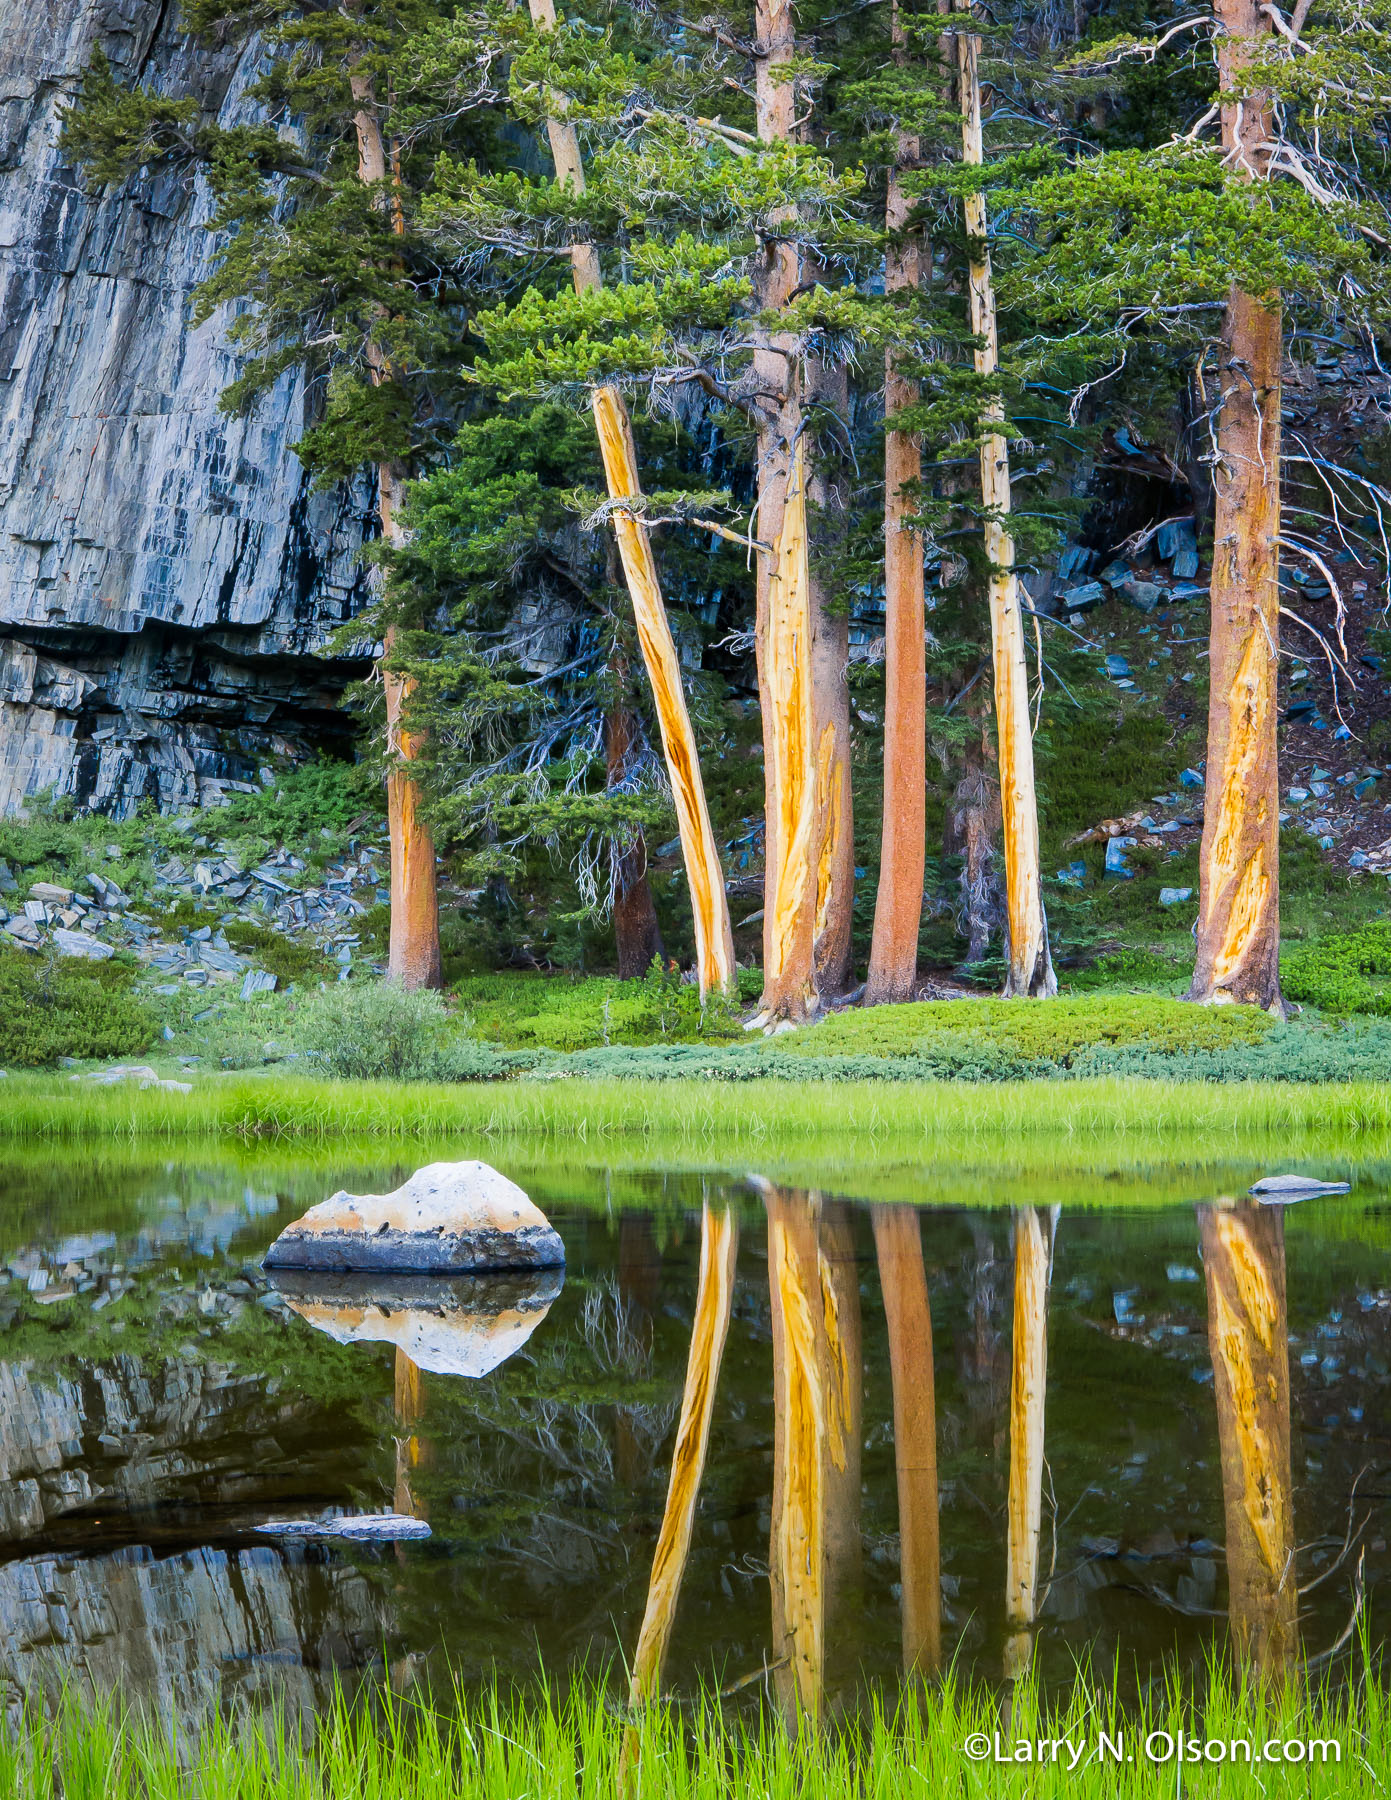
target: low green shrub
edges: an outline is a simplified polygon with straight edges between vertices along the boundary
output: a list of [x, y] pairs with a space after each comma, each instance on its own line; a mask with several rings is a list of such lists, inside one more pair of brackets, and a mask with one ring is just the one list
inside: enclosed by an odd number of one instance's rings
[[24, 1067], [50, 1066], [62, 1057], [89, 1059], [125, 1057], [145, 1052], [155, 1034], [157, 1021], [132, 991], [136, 971], [129, 963], [112, 961], [97, 963], [64, 957], [51, 950], [43, 954], [0, 948], [0, 1063]]
[[803, 1059], [832, 1055], [907, 1056], [998, 1064], [1011, 1071], [1045, 1062], [1068, 1068], [1076, 1056], [1097, 1046], [1136, 1046], [1167, 1054], [1220, 1049], [1259, 1042], [1273, 1027], [1275, 1021], [1255, 1008], [1199, 1008], [1172, 999], [1146, 995], [1096, 995], [1033, 1003], [995, 999], [927, 1002], [860, 1009], [835, 1014], [813, 1027], [778, 1039], [779, 1051]]
[[1337, 1014], [1360, 1013], [1391, 1015], [1391, 920], [1373, 918], [1354, 930], [1336, 933], [1286, 950], [1281, 963], [1281, 985], [1288, 998]]
[[[454, 992], [474, 1017], [479, 1036], [507, 1047], [571, 1052], [601, 1046], [736, 1041], [743, 1037], [738, 1004], [715, 997], [702, 1006], [697, 986], [655, 961], [643, 981], [597, 978], [579, 979], [518, 972], [466, 977], [455, 984]], [[740, 1002], [750, 1003], [762, 986], [759, 972], [740, 970]]]
[[474, 1078], [477, 1045], [465, 1046], [463, 1017], [451, 1017], [440, 994], [427, 990], [412, 992], [393, 982], [337, 982], [306, 996], [293, 1014], [294, 1045], [342, 1080], [445, 1080]]
[[1127, 986], [1173, 989], [1188, 983], [1192, 972], [1192, 956], [1182, 959], [1154, 949], [1128, 947], [1100, 955], [1086, 967], [1068, 971], [1061, 977], [1070, 991], [1086, 991]]
[[258, 966], [276, 975], [281, 984], [303, 983], [324, 978], [330, 965], [314, 942], [293, 940], [278, 931], [257, 924], [231, 920], [223, 928], [230, 947], [253, 958]]

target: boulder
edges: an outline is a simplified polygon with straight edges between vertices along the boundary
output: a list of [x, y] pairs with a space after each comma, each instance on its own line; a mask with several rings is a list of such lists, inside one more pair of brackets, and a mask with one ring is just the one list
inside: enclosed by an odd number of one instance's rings
[[287, 1538], [333, 1538], [353, 1542], [379, 1542], [429, 1538], [432, 1534], [428, 1521], [399, 1513], [366, 1515], [346, 1515], [313, 1519], [272, 1520], [254, 1527], [256, 1533]]
[[525, 1274], [505, 1273], [446, 1278], [422, 1276], [370, 1277], [285, 1270], [272, 1275], [272, 1285], [298, 1316], [339, 1343], [390, 1342], [423, 1371], [477, 1379], [491, 1372], [522, 1347], [546, 1315], [563, 1286], [563, 1269], [547, 1268]]
[[1318, 1178], [1295, 1173], [1287, 1173], [1263, 1178], [1252, 1185], [1248, 1191], [1252, 1196], [1274, 1201], [1287, 1201], [1323, 1195], [1347, 1193], [1351, 1185], [1346, 1182], [1327, 1182]]
[[566, 1261], [559, 1235], [520, 1188], [484, 1162], [434, 1163], [416, 1172], [402, 1187], [387, 1195], [353, 1195], [341, 1190], [282, 1231], [265, 1255], [266, 1268], [350, 1273], [445, 1274], [561, 1267]]

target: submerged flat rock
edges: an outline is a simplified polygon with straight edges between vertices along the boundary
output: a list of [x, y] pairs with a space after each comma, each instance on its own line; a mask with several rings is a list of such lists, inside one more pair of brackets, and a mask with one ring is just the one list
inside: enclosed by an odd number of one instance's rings
[[266, 1268], [348, 1273], [440, 1275], [562, 1267], [565, 1259], [563, 1242], [543, 1214], [517, 1185], [482, 1161], [431, 1164], [417, 1171], [402, 1187], [387, 1195], [354, 1195], [342, 1190], [314, 1207], [280, 1234], [265, 1255]]
[[495, 1273], [450, 1279], [418, 1276], [373, 1277], [288, 1270], [272, 1274], [272, 1284], [298, 1316], [339, 1343], [384, 1342], [393, 1344], [423, 1371], [476, 1379], [489, 1373], [522, 1347], [545, 1316], [563, 1286], [564, 1269], [550, 1268], [527, 1273]]
[[356, 1541], [393, 1541], [431, 1537], [431, 1527], [427, 1521], [404, 1514], [389, 1513], [370, 1515], [348, 1515], [327, 1518], [268, 1521], [255, 1527], [256, 1533], [282, 1537], [322, 1537]]
[[1248, 1191], [1254, 1197], [1276, 1200], [1294, 1200], [1321, 1195], [1348, 1193], [1351, 1184], [1344, 1182], [1327, 1182], [1315, 1177], [1294, 1173], [1287, 1173], [1263, 1178], [1255, 1183]]

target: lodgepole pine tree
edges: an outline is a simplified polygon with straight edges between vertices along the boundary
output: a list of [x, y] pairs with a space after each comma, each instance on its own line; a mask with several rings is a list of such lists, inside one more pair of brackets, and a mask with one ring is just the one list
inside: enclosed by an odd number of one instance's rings
[[[620, 502], [636, 499], [641, 492], [631, 420], [622, 395], [612, 383], [601, 383], [593, 390], [592, 407], [610, 501], [614, 501], [613, 524], [657, 714], [677, 818], [694, 917], [697, 975], [702, 996], [732, 993], [736, 982], [733, 943], [723, 871], [706, 801], [695, 740], [647, 526], [638, 512]], [[558, 182], [578, 196], [585, 192], [584, 169], [577, 128], [564, 114], [564, 95], [551, 92], [545, 126]], [[570, 251], [574, 289], [580, 297], [603, 285], [598, 251], [593, 243], [577, 238]], [[529, 0], [530, 17], [539, 32], [553, 33], [557, 25], [553, 0]]]
[[[1206, 1003], [1247, 1002], [1283, 1015], [1279, 981], [1279, 778], [1277, 744], [1282, 325], [1280, 300], [1233, 287], [1224, 314], [1216, 422], [1215, 513], [1212, 571], [1206, 804], [1202, 839], [1195, 971], [1187, 998]], [[1274, 31], [1269, 9], [1255, 0], [1218, 0], [1215, 8], [1223, 161], [1239, 180], [1268, 182], [1275, 136], [1274, 95], [1247, 81], [1258, 45]]]
[[[420, 813], [421, 791], [407, 766], [421, 754], [420, 735], [406, 728], [403, 715], [414, 684], [392, 665], [397, 641], [396, 626], [389, 625], [384, 636], [382, 671], [386, 715], [387, 799], [390, 860], [390, 909], [388, 977], [410, 990], [443, 986], [439, 938], [435, 848], [432, 832]], [[399, 193], [399, 178], [391, 179], [373, 80], [360, 64], [349, 75], [360, 181], [371, 191], [378, 206], [389, 209], [394, 235], [404, 236], [405, 225]], [[398, 460], [377, 462], [378, 518], [382, 542], [398, 551], [405, 540], [402, 510], [406, 472]], [[396, 380], [391, 360], [377, 336], [365, 340], [365, 360], [371, 385], [377, 389]]]
[[[913, 432], [894, 426], [894, 417], [919, 399], [919, 383], [903, 370], [901, 357], [892, 346], [885, 353], [885, 460], [884, 539], [886, 696], [884, 730], [881, 862], [865, 996], [866, 1004], [911, 1000], [916, 976], [926, 850], [926, 641], [923, 537], [915, 523], [912, 492], [922, 475], [922, 451]], [[915, 163], [920, 149], [917, 137], [901, 130], [895, 132], [894, 159], [887, 176], [885, 294], [918, 291], [922, 243], [912, 223], [913, 203], [904, 188], [904, 170]], [[892, 0], [893, 61], [901, 67], [906, 54], [899, 0]]]
[[[293, 366], [319, 379], [327, 403], [296, 449], [318, 479], [350, 476], [366, 465], [377, 471], [379, 536], [389, 548], [402, 543], [402, 497], [408, 471], [432, 448], [434, 420], [447, 410], [444, 382], [420, 372], [439, 363], [441, 346], [458, 334], [447, 299], [419, 262], [408, 215], [411, 179], [386, 143], [378, 87], [405, 35], [436, 13], [430, 0], [405, 0], [371, 11], [291, 0], [194, 0], [184, 12], [186, 28], [205, 41], [264, 44], [270, 59], [249, 94], [265, 107], [266, 122], [227, 128], [200, 114], [197, 101], [118, 86], [103, 55], [94, 52], [79, 99], [64, 118], [64, 149], [98, 182], [118, 182], [156, 166], [203, 170], [217, 204], [214, 225], [229, 235], [213, 271], [196, 295], [195, 318], [201, 323], [225, 304], [237, 309], [228, 332], [244, 363], [222, 398], [228, 411], [250, 406]], [[387, 716], [388, 812], [391, 829], [391, 975], [409, 987], [440, 985], [434, 848], [409, 766], [421, 748], [403, 716], [412, 683], [394, 667], [400, 626], [388, 621], [382, 671]], [[467, 98], [447, 124], [455, 130], [472, 108]]]
[[[1007, 967], [1003, 992], [1007, 996], [1049, 996], [1056, 993], [1042, 893], [1037, 801], [1023, 627], [1014, 545], [1008, 522], [1011, 509], [1010, 463], [1002, 400], [995, 398], [984, 409], [980, 450], [985, 547], [989, 563], [989, 598], [1006, 891]], [[993, 378], [999, 366], [997, 322], [984, 191], [975, 187], [963, 199], [968, 246], [970, 326], [978, 341], [973, 358], [978, 375]], [[964, 27], [956, 32], [962, 125], [963, 162], [971, 169], [984, 165], [979, 33]], [[969, 18], [969, 0], [959, 8]]]

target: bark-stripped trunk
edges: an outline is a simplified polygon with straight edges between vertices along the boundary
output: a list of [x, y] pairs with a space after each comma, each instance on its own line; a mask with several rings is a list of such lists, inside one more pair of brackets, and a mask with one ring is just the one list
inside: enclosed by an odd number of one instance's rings
[[[702, 998], [712, 993], [733, 993], [737, 980], [724, 874], [706, 802], [695, 739], [684, 692], [679, 658], [672, 635], [647, 527], [639, 515], [619, 505], [613, 512], [613, 525], [636, 623], [639, 643], [652, 692], [677, 819], [694, 918], [697, 974]], [[607, 384], [594, 389], [592, 407], [610, 500], [636, 499], [641, 493], [631, 421], [624, 399], [616, 388]], [[558, 182], [583, 193], [584, 171], [576, 128], [560, 116], [547, 119], [547, 132]], [[597, 289], [603, 281], [596, 247], [577, 242], [570, 253], [576, 293]], [[540, 32], [555, 30], [554, 0], [529, 0], [531, 20]]]
[[[812, 665], [813, 631], [807, 537], [807, 460], [804, 447], [800, 341], [795, 334], [758, 325], [751, 374], [759, 421], [757, 435], [758, 539], [771, 547], [758, 553], [756, 643], [765, 764], [765, 900], [763, 930], [764, 989], [758, 1023], [796, 1021], [814, 1016], [820, 1005], [815, 952], [819, 843], [817, 798], [822, 747], [817, 738]], [[791, 140], [795, 125], [795, 86], [787, 71], [797, 49], [791, 0], [757, 0], [755, 25], [757, 135], [764, 143]], [[790, 238], [771, 238], [759, 249], [754, 272], [755, 294], [762, 314], [775, 315], [784, 309], [800, 280], [798, 252]]]
[[[831, 560], [843, 545], [847, 512], [845, 480], [829, 429], [822, 432], [812, 447], [807, 494], [813, 510], [813, 540], [809, 548], [809, 602], [812, 636], [812, 705], [817, 747], [817, 875], [813, 959], [819, 996], [842, 994], [850, 986], [855, 867], [850, 753], [849, 616], [827, 584], [821, 558]], [[839, 420], [848, 415], [848, 380], [844, 369], [812, 358], [808, 370], [808, 395]]]
[[[1196, 966], [1188, 998], [1205, 1003], [1245, 1002], [1284, 1014], [1279, 985], [1279, 785], [1277, 755], [1278, 563], [1282, 327], [1279, 300], [1232, 290], [1222, 336], [1212, 572], [1206, 802], [1201, 854]], [[1269, 93], [1255, 92], [1222, 106], [1223, 141], [1229, 164], [1253, 182], [1267, 178], [1275, 125]], [[1217, 0], [1220, 86], [1229, 93], [1272, 24], [1257, 0]]]
[[[891, 427], [886, 431], [884, 516], [886, 625], [881, 863], [865, 997], [865, 1004], [910, 1000], [915, 986], [925, 863], [925, 744], [926, 740], [925, 603], [922, 535], [910, 523], [916, 504], [904, 491], [922, 478], [921, 449], [914, 435]], [[914, 202], [904, 191], [903, 171], [918, 161], [918, 138], [899, 132], [887, 184], [885, 286], [887, 293], [918, 290], [922, 250], [916, 234], [907, 229]], [[919, 400], [919, 384], [902, 373], [892, 350], [885, 355], [885, 415], [890, 420]], [[903, 61], [903, 29], [895, 0], [892, 24], [895, 62]]]
[[[388, 977], [409, 989], [442, 987], [435, 857], [432, 833], [420, 816], [420, 789], [405, 767], [420, 754], [421, 737], [403, 729], [403, 713], [414, 684], [384, 665], [382, 672], [386, 709], [388, 766], [387, 801], [390, 854], [390, 917]], [[388, 177], [387, 160], [370, 76], [355, 74], [350, 77], [360, 181], [383, 190]], [[397, 547], [405, 540], [400, 521], [405, 476], [397, 466], [383, 462], [378, 468], [378, 510], [381, 538]], [[367, 344], [368, 377], [374, 387], [395, 379], [388, 356], [374, 339]], [[394, 646], [395, 631], [387, 630], [383, 662], [389, 665]], [[405, 228], [398, 207], [394, 218], [398, 229]]]
[[1014, 1241], [1015, 1267], [1010, 1415], [1010, 1462], [1007, 1513], [1006, 1640], [1004, 1666], [1005, 1679], [1018, 1679], [1026, 1672], [1032, 1656], [1032, 1630], [1037, 1613], [1039, 1553], [1041, 1531], [1047, 1353], [1047, 1307], [1051, 1254], [1051, 1229], [1046, 1213], [1026, 1207], [1015, 1214]]
[[430, 1447], [416, 1430], [426, 1410], [421, 1369], [400, 1347], [395, 1350], [393, 1407], [397, 1434], [395, 1438], [395, 1472], [393, 1506], [396, 1513], [426, 1519], [428, 1510], [416, 1491], [416, 1477], [430, 1462]]
[[714, 1211], [707, 1202], [702, 1213], [700, 1272], [684, 1388], [666, 1502], [654, 1556], [645, 1611], [631, 1670], [629, 1704], [635, 1706], [656, 1698], [688, 1556], [707, 1449], [719, 1370], [731, 1315], [738, 1242], [738, 1223], [728, 1206]]
[[902, 1642], [904, 1675], [925, 1675], [938, 1669], [941, 1659], [941, 1621], [939, 1512], [932, 1323], [918, 1212], [910, 1205], [878, 1205], [872, 1210], [877, 1260], [886, 1318], [892, 1382], [895, 1462], [899, 1524]]
[[1283, 1213], [1278, 1207], [1225, 1203], [1198, 1207], [1208, 1305], [1208, 1323], [1221, 1456], [1231, 1632], [1238, 1663], [1274, 1686], [1291, 1673], [1297, 1649], [1297, 1589], [1291, 1472], [1290, 1407]]
[[[664, 951], [655, 905], [647, 877], [647, 856], [645, 836], [639, 827], [621, 857], [615, 883], [613, 913], [618, 971], [620, 979], [641, 979], [648, 973], [654, 958], [662, 959]], [[606, 773], [610, 788], [622, 781], [634, 735], [634, 721], [620, 700], [605, 718]]]
[[838, 1616], [851, 1613], [860, 1560], [859, 1508], [861, 1389], [859, 1308], [850, 1220], [844, 1208], [823, 1209], [819, 1197], [769, 1186], [765, 1187], [774, 1368], [775, 1438], [770, 1561], [776, 1689], [786, 1717], [821, 1715], [826, 1687], [828, 1627]]
[[[1012, 508], [1008, 440], [996, 427], [1004, 422], [1003, 404], [997, 399], [985, 409], [980, 457], [985, 547], [990, 566], [989, 596], [1003, 832], [1008, 939], [1005, 996], [1044, 996], [1056, 993], [1041, 886], [1039, 835], [1025, 647], [1013, 539], [1007, 523]], [[973, 355], [978, 374], [992, 377], [998, 369], [998, 341], [984, 194], [976, 191], [963, 198], [968, 243], [970, 326], [981, 342]], [[969, 167], [984, 163], [978, 35], [964, 29], [956, 34], [963, 127], [963, 162]]]

